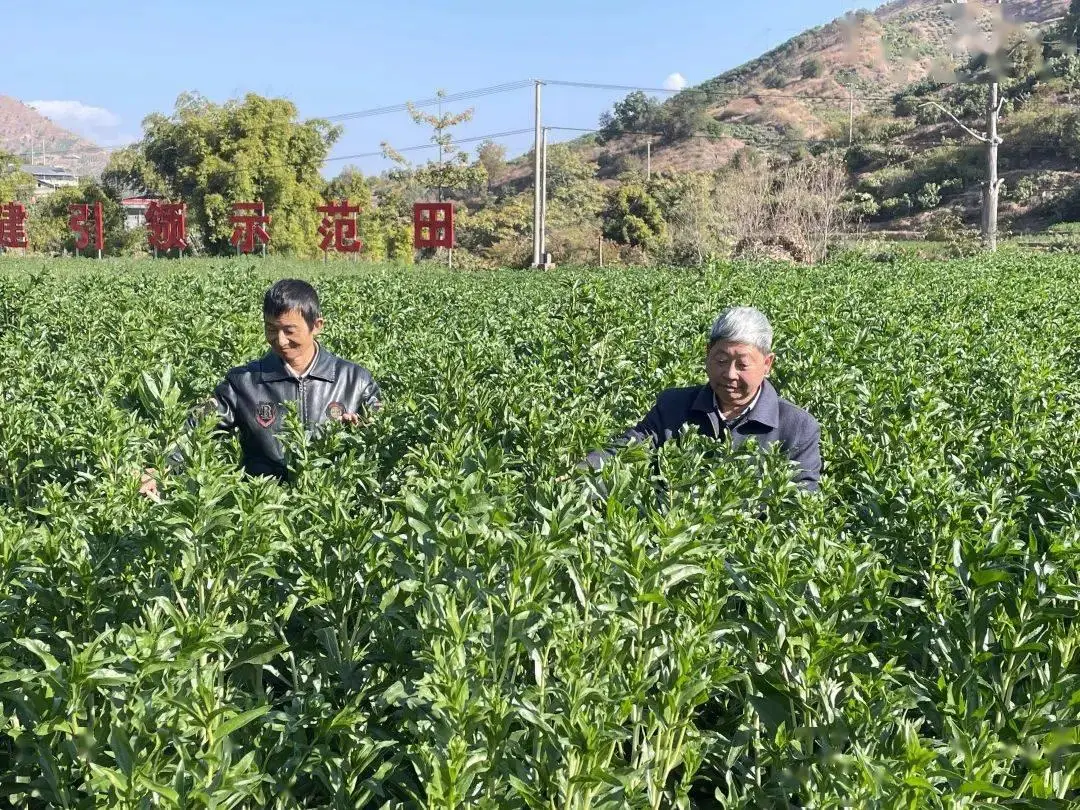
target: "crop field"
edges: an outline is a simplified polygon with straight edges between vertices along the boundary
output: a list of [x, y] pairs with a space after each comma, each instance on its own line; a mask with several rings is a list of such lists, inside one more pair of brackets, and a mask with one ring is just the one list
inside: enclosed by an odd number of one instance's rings
[[[1067, 807], [1080, 797], [1080, 260], [1015, 256], [943, 264], [843, 262], [821, 267], [720, 265], [701, 273], [652, 269], [466, 272], [276, 261], [0, 261], [0, 807], [49, 808], [840, 808]], [[294, 480], [285, 486], [241, 475], [236, 440], [216, 441], [204, 426], [185, 445], [189, 467], [162, 479], [160, 503], [139, 496], [138, 469], [160, 468], [186, 417], [230, 368], [263, 353], [262, 292], [282, 275], [311, 279], [324, 299], [326, 347], [373, 370], [387, 404], [373, 419], [353, 428], [337, 425], [309, 443], [295, 427], [286, 438]], [[725, 448], [696, 435], [657, 454], [662, 484], [642, 447], [627, 448], [595, 484], [574, 465], [643, 415], [663, 387], [702, 383], [706, 333], [718, 311], [735, 303], [759, 306], [774, 322], [777, 389], [821, 422], [824, 471], [820, 493], [796, 491], [779, 456]]]

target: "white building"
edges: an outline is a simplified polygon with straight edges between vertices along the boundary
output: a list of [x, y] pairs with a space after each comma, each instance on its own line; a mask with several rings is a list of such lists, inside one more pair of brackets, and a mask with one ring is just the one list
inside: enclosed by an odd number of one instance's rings
[[47, 196], [58, 188], [69, 186], [74, 186], [78, 184], [78, 177], [70, 170], [62, 168], [25, 164], [20, 167], [23, 172], [32, 176], [35, 182], [34, 197]]

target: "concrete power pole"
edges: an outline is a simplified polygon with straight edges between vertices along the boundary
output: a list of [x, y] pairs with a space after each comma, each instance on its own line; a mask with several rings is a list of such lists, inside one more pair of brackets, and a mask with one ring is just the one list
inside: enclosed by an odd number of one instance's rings
[[[1001, 108], [1004, 100], [1000, 95], [1000, 87], [996, 76], [991, 74], [985, 111], [986, 117], [986, 133], [980, 133], [968, 127], [950, 111], [938, 102], [928, 102], [922, 106], [933, 106], [945, 113], [963, 130], [986, 146], [986, 178], [982, 186], [982, 201], [981, 234], [983, 243], [986, 249], [992, 252], [996, 251], [997, 237], [998, 207], [1002, 182], [998, 172], [998, 148], [1002, 142], [998, 132], [998, 124]], [[994, 60], [989, 60], [991, 72], [995, 69]], [[997, 5], [1001, 5], [1003, 0], [997, 0]]]
[[548, 160], [548, 127], [542, 128], [540, 200], [540, 226], [539, 230], [540, 238], [540, 265], [546, 266], [547, 253], [546, 246], [547, 198]]
[[850, 86], [848, 89], [849, 101], [849, 145], [853, 144], [854, 120], [854, 99], [853, 90]]
[[986, 156], [987, 164], [987, 177], [983, 189], [983, 207], [982, 238], [987, 249], [992, 252], [996, 251], [997, 243], [997, 228], [999, 199], [1002, 182], [998, 174], [998, 147], [1000, 143], [997, 126], [1001, 105], [998, 82], [993, 81], [989, 89], [986, 114], [987, 118]]
[[541, 176], [541, 161], [542, 141], [541, 118], [541, 81], [535, 80], [534, 119], [534, 194], [533, 217], [533, 260], [532, 265], [535, 269], [541, 266], [542, 235], [541, 210], [542, 203]]
[[[983, 219], [982, 238], [987, 249], [992, 252], [996, 251], [998, 211], [1001, 182], [998, 173], [998, 148], [1000, 141], [998, 134], [998, 122], [1002, 101], [999, 97], [999, 84], [993, 75], [987, 98], [986, 116], [987, 122], [986, 153], [987, 165], [987, 176], [983, 191]], [[1002, 6], [1002, 0], [997, 0], [997, 5]]]

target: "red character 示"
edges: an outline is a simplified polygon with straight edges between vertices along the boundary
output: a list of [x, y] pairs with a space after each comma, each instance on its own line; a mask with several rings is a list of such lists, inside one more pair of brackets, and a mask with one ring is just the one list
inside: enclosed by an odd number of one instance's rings
[[256, 240], [261, 246], [270, 242], [270, 236], [265, 226], [269, 225], [271, 217], [265, 214], [264, 203], [259, 201], [256, 202], [237, 202], [231, 204], [232, 212], [229, 223], [235, 226], [229, 242], [241, 252], [246, 253], [253, 252]]

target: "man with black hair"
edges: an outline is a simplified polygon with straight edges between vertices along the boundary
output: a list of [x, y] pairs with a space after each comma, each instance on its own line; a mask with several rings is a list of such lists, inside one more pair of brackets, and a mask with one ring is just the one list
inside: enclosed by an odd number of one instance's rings
[[[286, 278], [275, 283], [265, 294], [263, 302], [264, 331], [271, 350], [262, 357], [230, 370], [216, 389], [208, 405], [217, 409], [219, 431], [237, 431], [243, 454], [242, 466], [251, 475], [268, 475], [283, 481], [288, 473], [283, 449], [276, 435], [282, 427], [285, 403], [296, 403], [300, 420], [310, 432], [329, 418], [356, 425], [362, 412], [371, 413], [381, 408], [380, 390], [368, 369], [334, 355], [316, 340], [324, 325], [317, 292], [307, 281]], [[146, 470], [140, 491], [150, 497], [157, 497], [155, 471]], [[188, 417], [187, 428], [192, 429], [206, 409], [200, 409]], [[177, 449], [170, 454], [170, 463], [177, 466], [183, 461]]]

